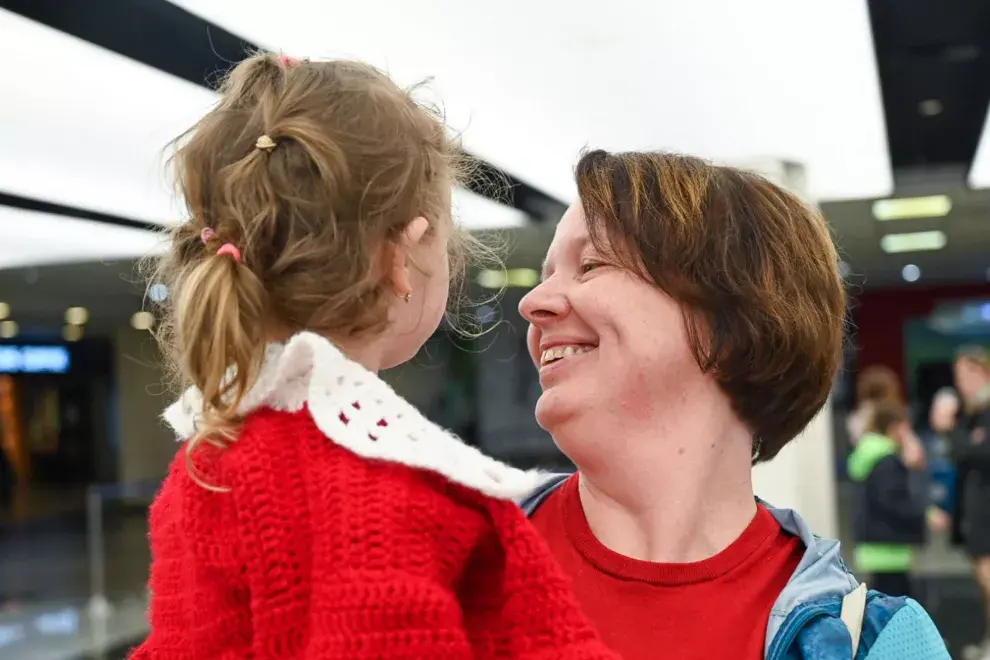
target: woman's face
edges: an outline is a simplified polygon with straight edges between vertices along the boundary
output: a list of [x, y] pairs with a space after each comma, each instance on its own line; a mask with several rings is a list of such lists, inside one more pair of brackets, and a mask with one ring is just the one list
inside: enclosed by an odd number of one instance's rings
[[933, 402], [930, 412], [930, 425], [933, 430], [939, 432], [946, 432], [952, 429], [955, 423], [959, 408], [959, 403], [957, 399], [951, 396], [942, 395], [936, 397]]
[[987, 373], [973, 360], [964, 357], [956, 360], [954, 364], [954, 378], [957, 390], [964, 401], [972, 401], [990, 381]]
[[[543, 392], [535, 408], [538, 424], [552, 434], [570, 458], [581, 464], [576, 454], [587, 448], [568, 446], [567, 437], [572, 430], [593, 428], [586, 425], [592, 415], [614, 415], [616, 419], [663, 420], [663, 411], [707, 390], [711, 380], [703, 376], [689, 348], [680, 306], [655, 286], [627, 270], [614, 265], [614, 259], [596, 252], [590, 240], [583, 210], [579, 204], [571, 207], [560, 221], [546, 259], [542, 282], [522, 299], [519, 310], [529, 322], [528, 349], [538, 371]], [[615, 444], [615, 436], [601, 440]]]

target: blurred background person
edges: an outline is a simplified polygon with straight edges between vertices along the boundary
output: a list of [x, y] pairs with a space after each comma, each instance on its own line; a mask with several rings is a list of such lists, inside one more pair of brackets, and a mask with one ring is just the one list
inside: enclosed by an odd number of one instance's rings
[[[861, 485], [854, 515], [857, 544], [855, 554], [857, 569], [866, 574], [870, 587], [891, 595], [912, 596], [911, 575], [915, 546], [925, 543], [926, 513], [929, 503], [925, 451], [910, 425], [906, 408], [899, 403], [884, 401], [874, 407], [870, 429], [862, 435], [848, 462], [848, 473], [853, 480]], [[932, 513], [938, 519], [935, 525], [944, 526], [944, 514]]]
[[943, 387], [937, 391], [933, 398], [929, 412], [927, 428], [920, 433], [925, 449], [931, 483], [930, 488], [932, 505], [940, 510], [937, 514], [944, 514], [943, 521], [954, 515], [956, 508], [956, 491], [957, 471], [952, 456], [952, 437], [961, 409], [959, 397], [952, 387]]
[[946, 387], [938, 390], [933, 398], [929, 418], [929, 426], [932, 431], [947, 439], [948, 435], [955, 429], [956, 423], [961, 410], [959, 395], [951, 388]]
[[963, 415], [956, 428], [953, 450], [958, 470], [959, 488], [959, 528], [965, 547], [973, 562], [975, 578], [983, 593], [985, 622], [984, 639], [980, 646], [981, 659], [990, 658], [990, 437], [990, 350], [980, 346], [965, 346], [958, 351], [954, 364], [954, 375], [957, 389], [963, 401]]
[[877, 406], [883, 403], [903, 404], [900, 382], [893, 370], [886, 366], [880, 365], [872, 365], [861, 370], [856, 383], [856, 403], [854, 408], [848, 416], [846, 425], [850, 443], [855, 447], [858, 443], [860, 438], [873, 427], [873, 419]]

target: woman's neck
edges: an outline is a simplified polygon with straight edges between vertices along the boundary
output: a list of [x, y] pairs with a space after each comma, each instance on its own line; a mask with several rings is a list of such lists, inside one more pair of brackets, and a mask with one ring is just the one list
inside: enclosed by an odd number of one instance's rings
[[735, 418], [722, 424], [701, 416], [692, 424], [683, 424], [675, 435], [659, 437], [655, 430], [644, 430], [639, 437], [630, 437], [626, 428], [621, 448], [628, 456], [609, 455], [609, 459], [582, 471], [579, 491], [582, 505], [590, 527], [599, 541], [617, 553], [640, 560], [667, 563], [685, 563], [699, 561], [718, 554], [739, 537], [756, 515], [756, 507], [751, 476], [751, 435]]

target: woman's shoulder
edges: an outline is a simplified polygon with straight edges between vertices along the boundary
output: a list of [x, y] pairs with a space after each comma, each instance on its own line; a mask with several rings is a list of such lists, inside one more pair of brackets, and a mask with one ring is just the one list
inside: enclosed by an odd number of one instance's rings
[[834, 658], [849, 658], [850, 637], [858, 651], [854, 657], [872, 660], [904, 660], [911, 657], [920, 660], [951, 660], [940, 633], [928, 614], [916, 601], [905, 597], [893, 597], [871, 590], [857, 608], [848, 607], [850, 599], [829, 598], [805, 603], [792, 611], [788, 621], [768, 643], [768, 655], [775, 657], [799, 657], [808, 660], [830, 660]]

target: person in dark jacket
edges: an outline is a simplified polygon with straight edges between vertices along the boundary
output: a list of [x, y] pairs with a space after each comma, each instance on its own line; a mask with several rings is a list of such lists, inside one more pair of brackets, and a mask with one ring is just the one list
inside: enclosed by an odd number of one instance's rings
[[910, 596], [911, 592], [910, 574], [913, 562], [914, 546], [922, 544], [926, 536], [927, 479], [923, 446], [910, 427], [907, 409], [898, 403], [884, 402], [876, 406], [870, 430], [861, 436], [860, 441], [848, 460], [848, 471], [851, 478], [861, 484], [858, 504], [855, 514], [856, 560], [859, 570], [871, 574], [870, 587], [892, 595]]
[[985, 607], [985, 632], [979, 655], [972, 653], [967, 655], [990, 660], [990, 350], [979, 346], [970, 346], [960, 349], [954, 363], [954, 376], [957, 389], [963, 401], [963, 414], [957, 426], [953, 441], [953, 455], [958, 471], [959, 507], [957, 517], [964, 545], [973, 562], [975, 575], [984, 597]]

